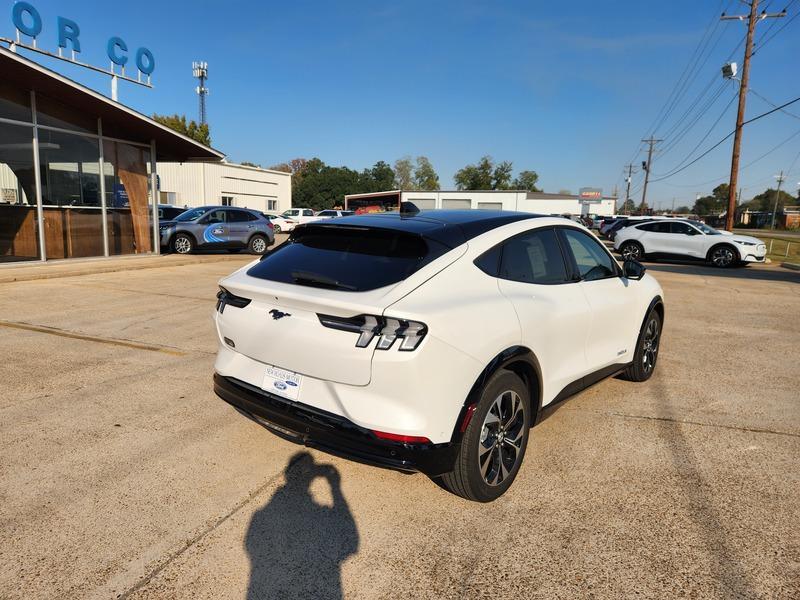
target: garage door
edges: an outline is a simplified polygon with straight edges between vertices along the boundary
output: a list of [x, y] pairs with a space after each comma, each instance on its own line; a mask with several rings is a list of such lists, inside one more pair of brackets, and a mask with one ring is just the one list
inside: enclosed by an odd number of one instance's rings
[[478, 209], [491, 210], [502, 210], [503, 206], [501, 202], [478, 202]]
[[442, 201], [442, 208], [447, 209], [471, 209], [472, 205], [471, 200], [467, 199], [446, 199]]
[[408, 198], [408, 201], [414, 204], [418, 209], [423, 210], [430, 210], [436, 208], [435, 203], [435, 199], [429, 198]]

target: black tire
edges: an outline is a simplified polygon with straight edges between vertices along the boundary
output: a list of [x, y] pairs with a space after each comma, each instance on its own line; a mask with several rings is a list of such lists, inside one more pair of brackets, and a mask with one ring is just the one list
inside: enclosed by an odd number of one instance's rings
[[190, 254], [194, 252], [196, 245], [194, 238], [187, 234], [179, 233], [172, 239], [172, 251], [179, 254]]
[[625, 241], [620, 247], [620, 253], [624, 260], [631, 260], [642, 261], [645, 257], [644, 247], [639, 243], [635, 241]]
[[269, 243], [266, 237], [260, 234], [256, 234], [251, 237], [248, 243], [248, 250], [251, 254], [262, 255], [267, 251]]
[[[500, 370], [494, 373], [482, 389], [478, 403], [463, 437], [453, 471], [444, 475], [441, 480], [444, 487], [453, 493], [467, 499], [480, 502], [490, 502], [502, 495], [512, 484], [523, 461], [533, 417], [529, 391], [523, 381], [511, 371]], [[521, 418], [519, 407], [514, 412], [514, 406], [518, 401], [521, 408]]]
[[713, 266], [720, 268], [728, 268], [736, 266], [739, 262], [738, 252], [734, 247], [729, 244], [718, 244], [710, 249], [707, 258], [708, 262]]
[[645, 320], [638, 338], [633, 363], [622, 373], [622, 378], [634, 382], [642, 382], [648, 380], [652, 375], [656, 367], [660, 345], [662, 322], [661, 318], [657, 310], [652, 309]]

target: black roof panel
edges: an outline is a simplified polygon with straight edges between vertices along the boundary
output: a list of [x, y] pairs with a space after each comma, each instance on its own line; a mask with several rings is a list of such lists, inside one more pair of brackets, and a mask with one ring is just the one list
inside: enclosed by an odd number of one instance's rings
[[374, 213], [342, 217], [329, 221], [313, 221], [301, 227], [342, 227], [391, 229], [428, 237], [452, 247], [457, 246], [471, 239], [498, 227], [522, 220], [540, 217], [544, 215], [511, 211], [478, 210], [467, 209], [463, 210], [426, 210], [415, 213]]

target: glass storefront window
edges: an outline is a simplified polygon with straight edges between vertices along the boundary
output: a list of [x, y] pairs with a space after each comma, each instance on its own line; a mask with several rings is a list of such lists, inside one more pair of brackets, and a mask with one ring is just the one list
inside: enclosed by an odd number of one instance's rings
[[77, 110], [64, 104], [57, 100], [37, 92], [36, 99], [37, 125], [48, 126], [94, 134], [98, 134], [98, 124], [96, 116]]
[[97, 139], [74, 134], [53, 131], [39, 128], [39, 146], [46, 255], [48, 259], [98, 256], [104, 255], [99, 170], [99, 147]]
[[27, 260], [34, 260], [40, 257], [39, 253], [33, 146], [33, 127], [6, 124], [0, 122], [0, 262]]
[[108, 216], [109, 252], [112, 255], [153, 252], [154, 248], [152, 241], [152, 226], [149, 184], [150, 150], [146, 148], [104, 139], [104, 171], [106, 200]]
[[0, 81], [0, 117], [20, 121], [32, 123], [32, 116], [30, 100], [30, 91], [21, 89]]

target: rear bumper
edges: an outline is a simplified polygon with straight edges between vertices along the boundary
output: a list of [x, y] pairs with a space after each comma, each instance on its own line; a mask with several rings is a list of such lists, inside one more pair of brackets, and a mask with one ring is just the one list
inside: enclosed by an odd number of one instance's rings
[[417, 471], [433, 477], [452, 471], [459, 448], [458, 443], [432, 444], [410, 444], [380, 440], [371, 432], [342, 417], [273, 395], [242, 381], [214, 373], [214, 391], [219, 397], [274, 433], [290, 441], [367, 464], [404, 471]]

